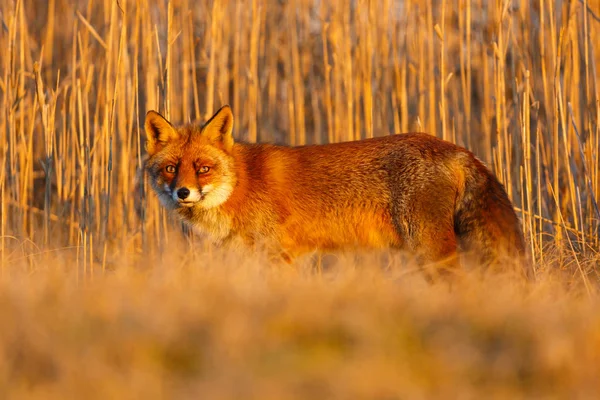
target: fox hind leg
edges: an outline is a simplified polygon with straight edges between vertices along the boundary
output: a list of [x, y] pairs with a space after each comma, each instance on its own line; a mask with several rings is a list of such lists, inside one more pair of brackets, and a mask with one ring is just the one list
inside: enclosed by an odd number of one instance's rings
[[427, 195], [416, 196], [404, 204], [412, 204], [409, 211], [406, 206], [397, 208], [397, 212], [393, 212], [394, 222], [407, 250], [415, 255], [417, 263], [423, 269], [428, 280], [435, 280], [440, 277], [450, 278], [460, 272], [460, 264], [458, 254], [458, 240], [454, 228], [454, 201], [456, 193], [449, 185], [440, 185], [436, 187], [428, 187]]
[[460, 270], [459, 261], [457, 251], [457, 239], [453, 230], [440, 226], [430, 225], [427, 226], [408, 240], [409, 249], [415, 254], [418, 263], [428, 280], [434, 281], [440, 278], [445, 279], [451, 278], [457, 274]]

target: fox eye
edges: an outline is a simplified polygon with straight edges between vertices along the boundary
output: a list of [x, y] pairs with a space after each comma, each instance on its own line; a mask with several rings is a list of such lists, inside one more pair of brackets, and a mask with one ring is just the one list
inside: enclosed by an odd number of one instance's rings
[[211, 167], [205, 166], [203, 166], [199, 168], [198, 173], [201, 174], [205, 174], [209, 172], [210, 168]]
[[171, 165], [167, 165], [165, 169], [167, 173], [174, 174], [176, 170], [175, 166]]

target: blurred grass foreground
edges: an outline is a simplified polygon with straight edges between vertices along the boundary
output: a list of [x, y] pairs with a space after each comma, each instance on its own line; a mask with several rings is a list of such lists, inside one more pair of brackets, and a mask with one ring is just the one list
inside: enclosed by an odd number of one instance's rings
[[[600, 182], [600, 115], [599, 86], [600, 0], [505, 0], [333, 0], [148, 1], [144, 0], [0, 0], [0, 398], [62, 399], [67, 398], [363, 399], [480, 398], [598, 398], [600, 394], [599, 208]], [[175, 122], [203, 121], [225, 102], [232, 105], [236, 120], [234, 134], [239, 140], [300, 144], [334, 142], [420, 130], [470, 148], [495, 171], [518, 209], [538, 280], [526, 285], [503, 276], [469, 277], [455, 285], [427, 284], [408, 261], [385, 254], [340, 254], [309, 258], [288, 269], [273, 268], [261, 255], [224, 251], [185, 231], [163, 211], [138, 174], [145, 154], [141, 124], [147, 109], [156, 109]]]

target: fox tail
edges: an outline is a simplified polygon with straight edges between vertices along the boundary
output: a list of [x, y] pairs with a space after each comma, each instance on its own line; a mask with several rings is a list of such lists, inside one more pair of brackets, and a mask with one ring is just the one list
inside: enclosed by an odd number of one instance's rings
[[524, 238], [520, 222], [503, 186], [482, 162], [474, 157], [465, 170], [464, 187], [456, 203], [454, 228], [461, 250], [481, 264], [504, 270], [508, 267], [529, 280], [534, 280], [534, 269], [528, 257]]

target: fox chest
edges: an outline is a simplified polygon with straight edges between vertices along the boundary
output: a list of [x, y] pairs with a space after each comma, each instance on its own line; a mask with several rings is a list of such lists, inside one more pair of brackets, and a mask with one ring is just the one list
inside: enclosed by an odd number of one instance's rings
[[232, 218], [229, 216], [215, 209], [210, 209], [206, 210], [196, 210], [186, 213], [183, 217], [184, 221], [188, 223], [196, 232], [203, 234], [209, 235], [213, 241], [220, 242], [229, 237], [232, 232]]

